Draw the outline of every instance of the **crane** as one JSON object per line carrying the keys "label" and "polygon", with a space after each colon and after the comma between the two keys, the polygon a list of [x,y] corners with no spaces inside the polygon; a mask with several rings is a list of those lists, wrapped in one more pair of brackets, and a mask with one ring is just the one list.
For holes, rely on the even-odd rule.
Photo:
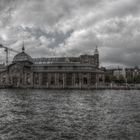
{"label": "crane", "polygon": [[9,60],[8,55],[10,50],[11,51],[16,53],[20,53],[19,52],[13,49],[7,47],[1,44],[0,43],[0,48],[4,48],[6,50],[4,50],[6,53],[6,64],[7,66],[9,61],[7,60]]}

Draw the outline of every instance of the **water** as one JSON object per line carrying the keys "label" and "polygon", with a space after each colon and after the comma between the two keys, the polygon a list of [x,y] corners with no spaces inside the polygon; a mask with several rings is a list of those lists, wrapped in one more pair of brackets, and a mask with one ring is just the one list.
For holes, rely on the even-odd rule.
{"label": "water", "polygon": [[82,91],[78,90],[74,91],[68,90],[69,91],[57,90],[0,90],[0,140],[139,140],[140,138],[140,91],[113,91],[109,90],[101,91]]}

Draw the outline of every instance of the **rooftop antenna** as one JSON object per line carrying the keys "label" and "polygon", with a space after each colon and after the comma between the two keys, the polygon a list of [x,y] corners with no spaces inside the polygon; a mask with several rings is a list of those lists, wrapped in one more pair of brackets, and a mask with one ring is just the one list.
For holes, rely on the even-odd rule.
{"label": "rooftop antenna", "polygon": [[67,53],[64,54],[65,62],[69,62],[69,57],[65,54]]}

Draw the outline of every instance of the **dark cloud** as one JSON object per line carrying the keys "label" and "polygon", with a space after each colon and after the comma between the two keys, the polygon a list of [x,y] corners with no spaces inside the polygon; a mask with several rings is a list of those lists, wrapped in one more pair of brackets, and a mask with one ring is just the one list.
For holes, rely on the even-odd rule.
{"label": "dark cloud", "polygon": [[[140,34],[140,9],[139,0],[72,0],[74,1],[63,0],[0,0],[0,42],[10,47],[15,49],[20,50],[23,42],[24,41],[27,51],[34,57],[38,57],[43,56],[47,57],[56,55],[57,56],[72,55],[74,56],[87,53],[92,54],[96,45],[100,46],[99,47],[100,53],[100,59],[103,65],[109,64],[126,65],[131,66],[136,65],[140,65],[139,59],[140,57],[140,40],[139,42]],[[3,54],[3,50],[1,50],[1,60],[5,58]]]}

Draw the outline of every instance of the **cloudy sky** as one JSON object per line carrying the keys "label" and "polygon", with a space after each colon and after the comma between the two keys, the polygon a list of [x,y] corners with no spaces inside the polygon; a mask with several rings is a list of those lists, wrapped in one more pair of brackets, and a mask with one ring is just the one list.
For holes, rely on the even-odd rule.
{"label": "cloudy sky", "polygon": [[[93,54],[95,46],[98,45],[100,54],[100,61],[102,66],[111,65],[122,65],[131,66],[140,65],[140,0],[0,0],[0,42],[6,46],[20,51],[22,46],[22,42],[24,41],[25,46],[27,53],[34,57],[39,57],[64,56],[77,56],[81,54]],[[0,59],[1,61],[5,59],[4,51],[2,48],[0,51]],[[11,53],[11,58],[15,53]]]}

